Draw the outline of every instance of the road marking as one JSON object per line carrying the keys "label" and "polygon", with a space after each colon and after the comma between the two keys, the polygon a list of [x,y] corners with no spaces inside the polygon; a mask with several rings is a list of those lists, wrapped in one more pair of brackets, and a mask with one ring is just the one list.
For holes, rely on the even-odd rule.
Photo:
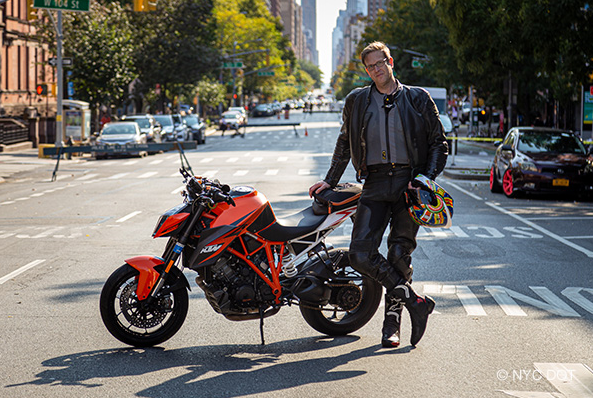
{"label": "road marking", "polygon": [[206,158],[202,159],[199,163],[208,163],[213,161],[213,158]]}
{"label": "road marking", "polygon": [[137,161],[139,160],[132,160],[128,161],[122,164],[125,165],[133,165],[139,162]]}
{"label": "road marking", "polygon": [[171,194],[177,194],[184,190],[185,189],[185,185],[183,185],[178,188],[172,191],[171,190]]}
{"label": "road marking", "polygon": [[535,286],[528,287],[546,301],[544,302],[537,300],[502,286],[493,285],[491,286],[485,286],[485,290],[487,290],[507,315],[512,316],[528,316],[518,305],[514,299],[520,300],[535,307],[542,309],[556,315],[567,317],[579,317],[581,316],[557,296],[545,287]]}
{"label": "road marking", "polygon": [[238,170],[232,175],[235,176],[246,176],[244,175],[248,174],[249,170]]}
{"label": "road marking", "polygon": [[237,162],[238,158],[236,157],[232,157],[226,160],[228,161],[225,162],[229,163],[233,163]]}
{"label": "road marking", "polygon": [[480,197],[462,188],[456,184],[449,181],[447,181],[446,184],[449,185],[453,186],[456,189],[477,200],[481,201],[484,200]]}
{"label": "road marking", "polygon": [[209,170],[205,172],[204,171],[203,176],[211,178],[215,176],[218,172],[218,170]]}
{"label": "road marking", "polygon": [[509,216],[552,238],[553,239],[583,253],[589,257],[593,259],[593,252],[570,241],[550,231],[509,211],[501,207],[489,202],[485,202],[485,204],[500,212]]}
{"label": "road marking", "polygon": [[468,286],[458,285],[454,286],[450,285],[424,285],[424,294],[456,294],[466,311],[468,316],[488,316],[478,299]]}
{"label": "road marking", "polygon": [[299,169],[298,171],[298,175],[310,175],[311,173],[312,172],[308,169]]}
{"label": "road marking", "polygon": [[156,165],[161,163],[165,160],[163,159],[156,159],[158,160],[154,160],[148,164],[152,165]]}
{"label": "road marking", "polygon": [[124,172],[126,173],[122,173],[116,174],[107,178],[108,179],[118,179],[123,177],[129,174],[129,172]]}
{"label": "road marking", "polygon": [[38,259],[40,260],[35,260],[27,264],[16,270],[1,278],[0,279],[0,285],[11,279],[32,268],[46,261],[45,259]]}
{"label": "road marking", "polygon": [[99,175],[97,174],[87,174],[83,176],[76,179],[78,181],[82,181],[91,179]]}
{"label": "road marking", "polygon": [[283,157],[278,157],[277,160],[279,162],[284,162],[288,160],[288,157],[287,157],[281,156]]}
{"label": "road marking", "polygon": [[593,315],[593,303],[584,297],[580,293],[581,291],[585,291],[592,295],[593,295],[593,288],[571,287],[567,287],[560,293]]}
{"label": "road marking", "polygon": [[252,159],[252,162],[260,162],[264,159],[261,157],[256,157]]}
{"label": "road marking", "polygon": [[593,370],[585,364],[579,363],[534,363],[535,371],[525,370],[514,370],[511,372],[504,370],[497,371],[497,377],[506,376],[500,380],[519,381],[523,380],[532,381],[538,381],[545,378],[559,393],[540,392],[530,391],[519,391],[497,390],[510,396],[521,398],[584,398],[593,396]]}
{"label": "road marking", "polygon": [[274,176],[272,175],[277,175],[279,171],[278,169],[268,169],[265,173],[265,175]]}
{"label": "road marking", "polygon": [[124,222],[137,215],[141,213],[141,211],[135,211],[115,221],[118,223]]}
{"label": "road marking", "polygon": [[138,177],[140,179],[144,179],[149,178],[159,173],[157,171],[153,171],[151,172],[147,172],[143,174]]}
{"label": "road marking", "polygon": [[0,205],[4,205],[17,203],[14,201],[4,201],[6,202],[1,202]]}

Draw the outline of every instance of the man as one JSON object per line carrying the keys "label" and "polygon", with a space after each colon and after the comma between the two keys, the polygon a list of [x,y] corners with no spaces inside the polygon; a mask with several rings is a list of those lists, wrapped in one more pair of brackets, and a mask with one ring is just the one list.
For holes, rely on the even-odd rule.
{"label": "man", "polygon": [[[314,184],[309,191],[310,195],[335,186],[339,181],[350,159],[357,173],[357,179],[364,182],[353,227],[349,258],[352,267],[363,274],[375,279],[386,288],[385,305],[385,317],[382,330],[382,346],[387,347],[399,347],[400,324],[402,305],[409,311],[412,324],[411,344],[415,346],[424,334],[428,318],[435,304],[431,298],[418,296],[411,287],[412,276],[411,255],[416,246],[416,236],[419,227],[408,214],[404,195],[405,189],[414,189],[410,182],[419,173],[433,179],[442,171],[446,163],[448,147],[436,105],[426,90],[403,85],[393,76],[393,59],[387,46],[380,42],[372,42],[361,52],[361,60],[373,82],[370,86],[354,89],[346,98],[343,113],[343,124],[335,148],[330,167],[325,179]],[[390,227],[387,259],[378,251],[384,231],[389,223]]]}

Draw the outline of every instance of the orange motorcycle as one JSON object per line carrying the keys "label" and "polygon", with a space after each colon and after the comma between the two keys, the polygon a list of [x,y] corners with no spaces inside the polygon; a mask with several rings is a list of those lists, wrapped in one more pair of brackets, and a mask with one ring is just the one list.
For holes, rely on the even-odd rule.
{"label": "orange motorcycle", "polygon": [[348,184],[330,192],[302,211],[282,219],[277,219],[270,204],[264,195],[251,187],[241,186],[231,189],[215,180],[193,176],[183,167],[181,173],[185,180],[184,202],[161,215],[152,237],[169,237],[163,256],[141,256],[130,258],[107,279],[100,296],[100,311],[105,326],[114,337],[127,344],[139,347],[153,346],[169,339],[180,329],[186,317],[189,305],[188,292],[190,286],[182,270],[187,267],[197,272],[196,281],[214,311],[233,321],[259,319],[262,344],[264,343],[263,320],[288,305],[298,305],[305,321],[318,332],[333,336],[346,335],[359,329],[371,319],[379,306],[382,294],[381,285],[350,268],[347,250],[331,248],[324,239],[350,217],[355,216],[361,186]]}

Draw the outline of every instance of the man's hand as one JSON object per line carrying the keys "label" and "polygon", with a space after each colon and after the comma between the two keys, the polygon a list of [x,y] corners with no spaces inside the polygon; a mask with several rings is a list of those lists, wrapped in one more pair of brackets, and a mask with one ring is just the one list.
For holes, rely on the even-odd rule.
{"label": "man's hand", "polygon": [[323,181],[319,181],[312,186],[310,187],[309,192],[310,197],[314,196],[313,195],[313,193],[319,193],[326,189],[330,188],[330,186],[327,182]]}

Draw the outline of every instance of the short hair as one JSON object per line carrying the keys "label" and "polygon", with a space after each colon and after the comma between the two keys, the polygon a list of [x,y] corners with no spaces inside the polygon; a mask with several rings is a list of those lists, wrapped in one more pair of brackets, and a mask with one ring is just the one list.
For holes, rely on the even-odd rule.
{"label": "short hair", "polygon": [[366,68],[365,60],[366,56],[370,53],[376,51],[381,51],[385,57],[385,58],[389,58],[391,57],[389,49],[385,43],[377,41],[374,41],[366,46],[361,53],[360,57],[363,64]]}

